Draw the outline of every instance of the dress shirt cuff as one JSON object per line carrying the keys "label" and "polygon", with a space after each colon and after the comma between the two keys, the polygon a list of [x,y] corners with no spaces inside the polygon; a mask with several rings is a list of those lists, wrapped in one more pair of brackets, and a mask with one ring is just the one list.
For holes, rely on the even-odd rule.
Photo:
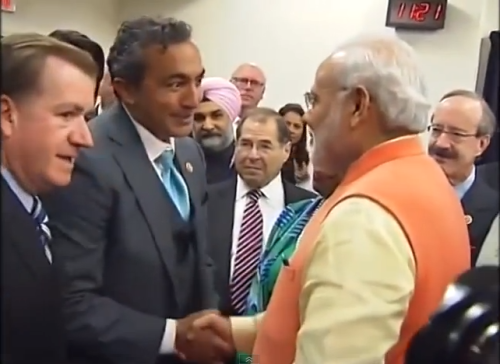
{"label": "dress shirt cuff", "polygon": [[176,321],[171,319],[167,319],[166,322],[164,334],[161,343],[160,350],[160,354],[172,354],[176,353],[175,347],[176,325]]}
{"label": "dress shirt cuff", "polygon": [[236,350],[240,352],[248,353],[252,352],[260,321],[263,316],[264,315],[260,314],[255,316],[239,317],[230,317],[233,338]]}

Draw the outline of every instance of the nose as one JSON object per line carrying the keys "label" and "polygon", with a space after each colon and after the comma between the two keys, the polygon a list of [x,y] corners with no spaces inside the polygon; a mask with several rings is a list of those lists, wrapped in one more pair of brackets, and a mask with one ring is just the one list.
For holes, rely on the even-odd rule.
{"label": "nose", "polygon": [[202,125],[202,129],[208,131],[210,131],[214,129],[214,126],[212,120],[210,118],[206,118]]}
{"label": "nose", "polygon": [[451,145],[449,138],[446,133],[441,133],[441,134],[434,138],[434,144],[439,147],[442,148],[449,148]]}
{"label": "nose", "polygon": [[250,151],[249,154],[249,158],[253,160],[261,158],[257,150],[257,147],[255,146],[253,146]]}
{"label": "nose", "polygon": [[185,90],[184,96],[182,100],[182,105],[184,108],[192,110],[196,108],[199,104],[201,100],[200,97],[200,88],[198,84],[193,84]]}
{"label": "nose", "polygon": [[87,123],[83,117],[77,121],[74,128],[69,136],[70,143],[74,146],[80,148],[90,148],[94,146],[93,139],[89,128]]}

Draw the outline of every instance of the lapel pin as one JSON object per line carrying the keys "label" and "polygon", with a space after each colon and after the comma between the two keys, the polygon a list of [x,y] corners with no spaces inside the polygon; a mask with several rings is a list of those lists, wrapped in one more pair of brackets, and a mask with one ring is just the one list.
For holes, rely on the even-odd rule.
{"label": "lapel pin", "polygon": [[472,220],[472,216],[468,215],[465,215],[465,221],[467,225],[471,224],[473,219]]}
{"label": "lapel pin", "polygon": [[193,167],[191,163],[187,162],[185,165],[186,170],[190,173],[194,172],[193,171]]}

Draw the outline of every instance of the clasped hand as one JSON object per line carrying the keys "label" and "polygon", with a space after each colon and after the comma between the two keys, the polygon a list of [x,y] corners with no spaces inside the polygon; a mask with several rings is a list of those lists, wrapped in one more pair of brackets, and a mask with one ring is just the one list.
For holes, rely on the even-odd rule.
{"label": "clasped hand", "polygon": [[235,351],[232,335],[231,325],[229,319],[221,316],[219,312],[215,310],[205,310],[190,315],[183,319],[177,321],[177,328],[175,341],[175,345],[178,355],[185,360],[203,364],[222,364],[233,356]]}

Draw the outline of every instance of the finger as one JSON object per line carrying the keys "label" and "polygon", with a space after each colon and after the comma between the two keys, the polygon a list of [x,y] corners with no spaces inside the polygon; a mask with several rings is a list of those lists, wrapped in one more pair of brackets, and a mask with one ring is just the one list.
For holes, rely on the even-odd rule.
{"label": "finger", "polygon": [[214,313],[209,313],[207,314],[199,317],[194,320],[192,324],[192,327],[198,329],[205,329],[211,327],[216,322],[219,317],[219,315]]}

